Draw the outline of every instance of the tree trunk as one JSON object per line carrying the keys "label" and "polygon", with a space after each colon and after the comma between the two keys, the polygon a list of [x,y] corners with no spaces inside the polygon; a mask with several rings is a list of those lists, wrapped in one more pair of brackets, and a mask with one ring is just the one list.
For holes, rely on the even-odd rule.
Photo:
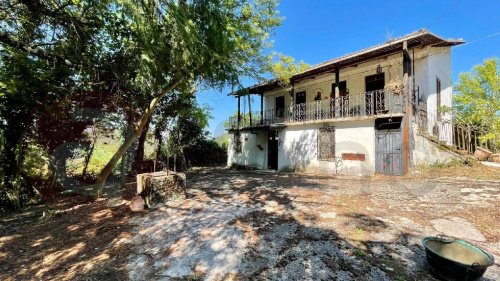
{"label": "tree trunk", "polygon": [[90,160],[93,154],[95,148],[95,144],[97,141],[98,135],[97,131],[96,126],[94,126],[93,131],[92,140],[92,144],[90,148],[90,149],[85,157],[84,162],[84,167],[82,173],[82,178],[85,178]]}
{"label": "tree trunk", "polygon": [[150,122],[148,121],[138,139],[138,143],[137,150],[135,155],[133,164],[132,168],[134,172],[138,173],[142,173],[143,164],[144,160],[144,148],[147,135],[149,128],[149,124]]}
{"label": "tree trunk", "polygon": [[124,142],[102,170],[101,171],[98,177],[97,183],[94,186],[93,190],[96,196],[101,196],[104,187],[107,179],[112,172],[113,169],[119,160],[126,152],[130,147],[137,139],[142,132],[145,126],[149,121],[156,107],[159,102],[165,95],[173,90],[177,86],[180,81],[174,81],[162,92],[151,101],[149,106],[136,125],[132,133],[126,138]]}
{"label": "tree trunk", "polygon": [[173,160],[174,161],[173,164],[173,171],[176,172],[176,155],[174,155]]}
{"label": "tree trunk", "polygon": [[89,151],[85,157],[84,162],[84,167],[82,173],[82,178],[85,178],[87,171],[89,163],[94,151],[95,146],[95,142],[92,142],[92,144]]}

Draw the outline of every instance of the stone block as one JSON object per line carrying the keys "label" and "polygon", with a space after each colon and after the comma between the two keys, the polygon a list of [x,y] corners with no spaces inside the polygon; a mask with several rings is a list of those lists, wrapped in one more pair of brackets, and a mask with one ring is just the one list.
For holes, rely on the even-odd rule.
{"label": "stone block", "polygon": [[184,173],[164,172],[160,172],[140,174],[137,175],[137,192],[144,200],[146,205],[150,208],[158,204],[162,204],[170,200],[186,199],[186,177]]}

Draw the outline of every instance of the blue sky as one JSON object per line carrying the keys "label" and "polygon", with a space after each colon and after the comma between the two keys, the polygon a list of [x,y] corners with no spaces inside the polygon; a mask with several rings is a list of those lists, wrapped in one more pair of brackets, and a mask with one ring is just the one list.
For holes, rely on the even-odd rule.
{"label": "blue sky", "polygon": [[[500,57],[500,0],[478,1],[457,0],[443,1],[364,1],[360,0],[342,1],[318,0],[282,0],[279,9],[284,21],[273,36],[275,51],[280,52],[312,65],[386,41],[390,37],[397,37],[420,29],[425,28],[442,37],[449,38],[463,38],[467,43],[452,50],[452,78],[454,84],[460,72],[470,71],[473,66],[482,63],[485,58]],[[212,109],[213,118],[210,122],[209,132],[216,136],[224,132],[223,123],[237,108],[236,99],[226,96],[229,90],[222,91],[209,90],[198,94],[197,99],[199,103],[209,105]],[[258,97],[253,108],[258,109]]]}

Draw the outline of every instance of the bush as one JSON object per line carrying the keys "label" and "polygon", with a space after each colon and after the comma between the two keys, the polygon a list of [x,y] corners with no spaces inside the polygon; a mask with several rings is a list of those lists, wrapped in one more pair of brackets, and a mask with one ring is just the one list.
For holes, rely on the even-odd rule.
{"label": "bush", "polygon": [[191,146],[185,149],[184,152],[186,163],[188,167],[201,166],[216,166],[225,165],[227,160],[227,150],[222,146],[218,144],[215,140],[207,139],[199,139]]}

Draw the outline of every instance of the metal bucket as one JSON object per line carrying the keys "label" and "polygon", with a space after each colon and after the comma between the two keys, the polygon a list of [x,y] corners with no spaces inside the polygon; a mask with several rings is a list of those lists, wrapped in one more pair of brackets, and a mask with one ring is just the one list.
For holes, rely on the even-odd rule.
{"label": "metal bucket", "polygon": [[483,275],[487,268],[494,263],[494,259],[492,255],[479,247],[463,240],[441,236],[435,237],[426,237],[421,241],[425,248],[427,260],[434,274],[444,280],[451,281],[459,280],[470,281],[479,279]]}

